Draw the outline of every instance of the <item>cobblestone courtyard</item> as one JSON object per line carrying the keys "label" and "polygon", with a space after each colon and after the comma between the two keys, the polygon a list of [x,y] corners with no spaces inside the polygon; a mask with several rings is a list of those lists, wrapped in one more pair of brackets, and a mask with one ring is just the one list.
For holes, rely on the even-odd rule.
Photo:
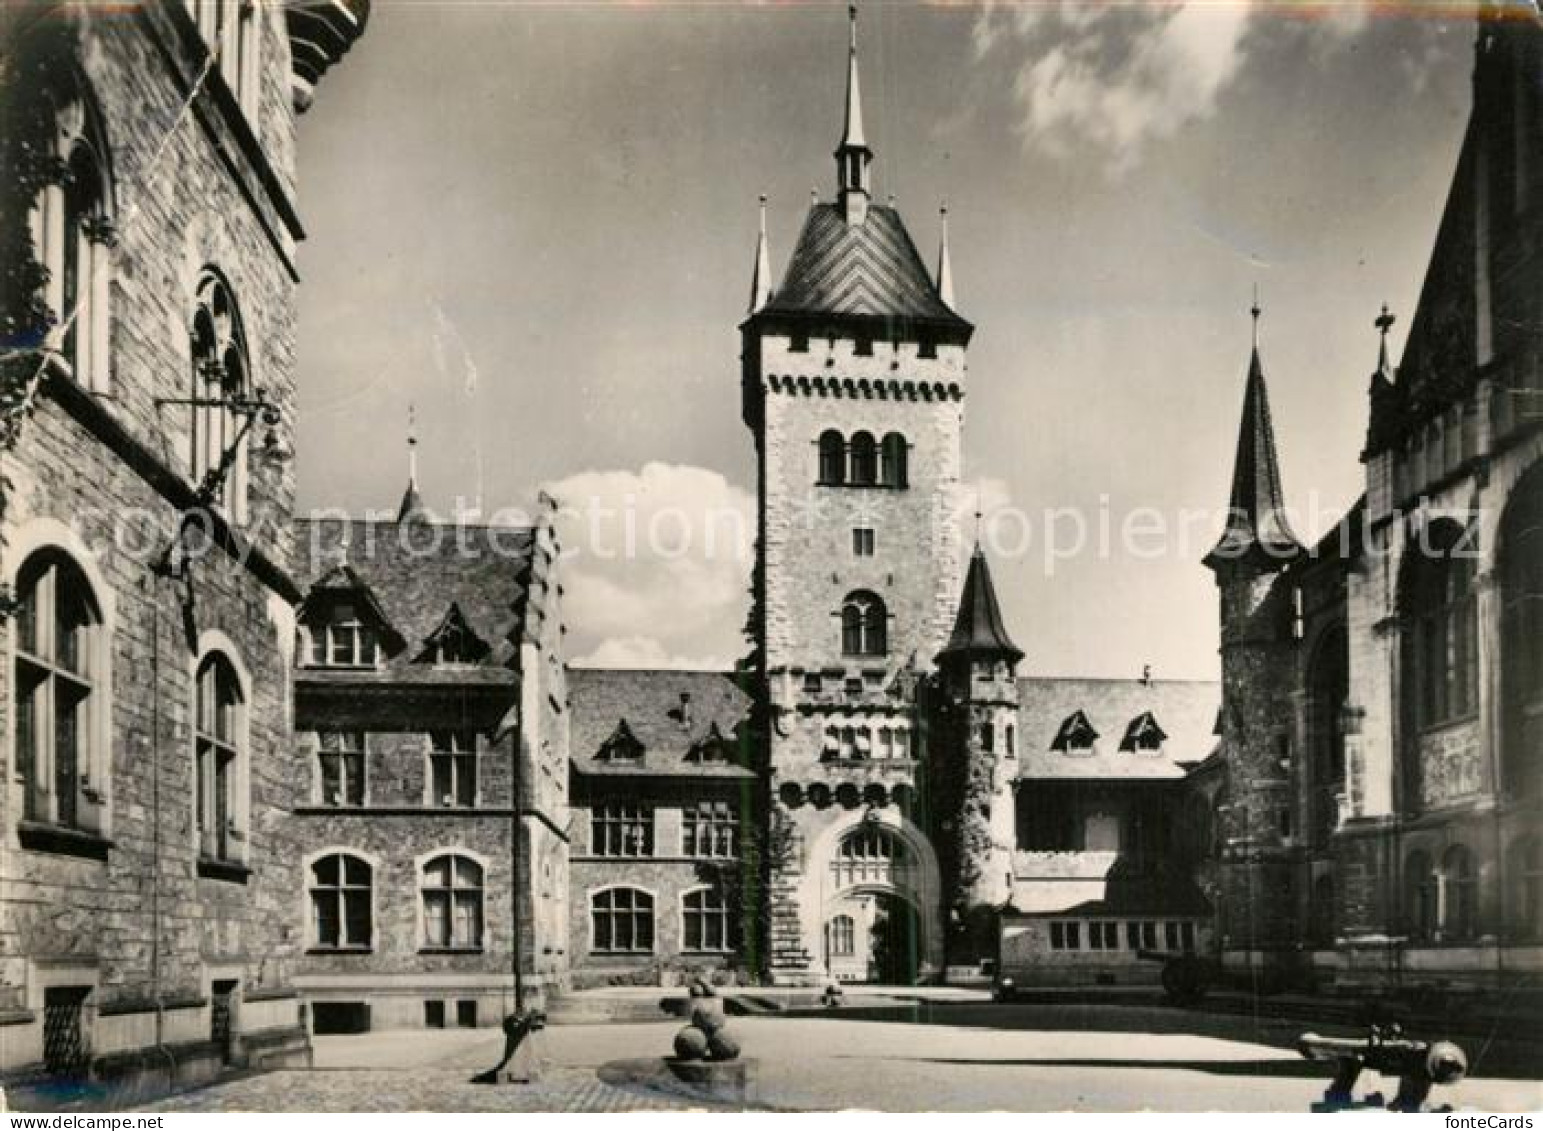
{"label": "cobblestone courtyard", "polygon": [[[1183,1013],[1164,1031],[1163,1012],[1086,1011],[1072,1019],[1016,1010],[960,1013],[957,1024],[821,1017],[746,1017],[732,1022],[753,1065],[748,1104],[773,1109],[976,1110],[1306,1110],[1324,1089],[1324,1073],[1302,1061],[1280,1038],[1289,1025],[1265,1034],[1271,1043],[1182,1031]],[[678,1021],[554,1026],[540,1036],[538,1053],[547,1068],[539,1085],[488,1086],[469,1083],[471,1076],[497,1062],[502,1040],[495,1031],[397,1032],[317,1039],[317,1069],[253,1076],[161,1101],[147,1110],[464,1111],[594,1111],[661,1110],[702,1105],[652,1091],[638,1082],[645,1059],[665,1053]],[[1484,1111],[1536,1110],[1543,1105],[1543,1086],[1535,1080],[1486,1077],[1482,1049],[1469,1046],[1480,1067],[1475,1077],[1435,1095],[1435,1102]],[[1369,1075],[1363,1087],[1392,1094],[1395,1084]],[[1253,1023],[1236,1017],[1208,1025],[1244,1030]],[[1159,1031],[1133,1031],[1138,1023]]]}

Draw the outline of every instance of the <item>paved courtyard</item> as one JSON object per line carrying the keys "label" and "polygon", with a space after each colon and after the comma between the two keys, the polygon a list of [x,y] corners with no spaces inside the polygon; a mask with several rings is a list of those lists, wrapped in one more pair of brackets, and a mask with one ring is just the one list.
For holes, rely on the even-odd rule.
{"label": "paved courtyard", "polygon": [[[851,1015],[742,1017],[731,1022],[752,1062],[747,1106],[788,1110],[1232,1110],[1303,1111],[1322,1091],[1325,1076],[1279,1040],[1287,1027],[1260,1031],[1270,1043],[1184,1030],[1194,1014],[1092,1007],[1054,1017],[1042,1007],[953,1006],[934,1011],[928,1022],[860,1018]],[[317,1069],[252,1076],[153,1104],[148,1110],[485,1111],[622,1111],[703,1106],[649,1087],[679,1021],[554,1026],[538,1037],[538,1055],[546,1067],[541,1084],[527,1086],[470,1084],[471,1076],[497,1062],[502,1038],[496,1031],[397,1032],[317,1039]],[[1489,1111],[1532,1111],[1543,1107],[1543,1085],[1536,1081],[1483,1075],[1483,1049],[1469,1048],[1481,1068],[1475,1077],[1434,1097],[1455,1107]],[[1246,1030],[1255,1023],[1246,1018],[1202,1020],[1201,1028]],[[1371,1076],[1364,1083],[1391,1096],[1396,1084]]]}

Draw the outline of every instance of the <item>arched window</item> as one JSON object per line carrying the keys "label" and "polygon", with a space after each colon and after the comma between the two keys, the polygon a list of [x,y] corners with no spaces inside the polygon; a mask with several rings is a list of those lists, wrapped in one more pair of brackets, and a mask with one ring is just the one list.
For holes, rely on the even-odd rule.
{"label": "arched window", "polygon": [[842,605],[842,653],[849,656],[883,656],[887,651],[887,614],[883,601],[876,595],[867,591],[856,591],[848,596]]}
{"label": "arched window", "polygon": [[195,827],[201,857],[215,861],[238,861],[244,858],[241,795],[245,754],[245,697],[233,664],[224,654],[215,651],[204,658],[197,669],[195,715]]}
{"label": "arched window", "polygon": [[843,436],[835,430],[827,430],[819,437],[819,483],[825,485],[842,485],[845,480],[846,448]]}
{"label": "arched window", "polygon": [[883,438],[880,451],[880,481],[884,486],[894,488],[905,488],[908,484],[908,447],[905,437],[898,433],[891,432]]}
{"label": "arched window", "polygon": [[421,890],[424,928],[424,947],[430,949],[479,950],[483,947],[484,899],[484,875],[482,866],[472,858],[454,854],[445,854],[433,858],[424,865]]}
{"label": "arched window", "polygon": [[1477,711],[1477,627],[1475,589],[1477,547],[1474,532],[1451,519],[1437,519],[1412,536],[1400,574],[1399,607],[1404,621],[1401,649],[1402,697],[1411,735],[1403,754],[1405,804],[1412,809],[1422,808],[1425,803],[1419,738],[1421,733],[1471,717]]}
{"label": "arched window", "polygon": [[24,817],[29,821],[68,828],[99,829],[105,803],[101,792],[109,772],[99,724],[108,706],[103,674],[108,642],[104,637],[98,603],[82,571],[67,555],[55,549],[32,554],[22,565],[16,580],[15,645],[15,747],[22,788]]}
{"label": "arched window", "polygon": [[1508,914],[1510,932],[1516,939],[1531,940],[1543,939],[1543,841],[1536,837],[1525,837],[1513,843],[1507,858],[1507,874],[1510,890]]}
{"label": "arched window", "polygon": [[1309,787],[1309,833],[1315,845],[1325,843],[1338,822],[1339,805],[1346,781],[1344,714],[1349,692],[1348,661],[1348,638],[1344,625],[1336,625],[1322,635],[1312,654],[1307,677],[1307,713],[1310,782]]}
{"label": "arched window", "polygon": [[75,380],[88,389],[106,392],[109,387],[109,313],[111,252],[116,239],[109,155],[100,115],[77,74],[67,73],[45,79],[54,83],[50,95],[53,134],[39,147],[45,161],[29,221],[39,264],[47,271],[42,297],[54,321],[49,345],[59,350],[71,368]]}
{"label": "arched window", "polygon": [[873,436],[869,432],[859,431],[852,436],[849,446],[849,482],[855,486],[872,486],[876,484],[878,473],[878,457],[877,446]]}
{"label": "arched window", "polygon": [[835,917],[827,924],[828,951],[831,957],[852,957],[855,952],[855,924],[852,917],[844,914]]}
{"label": "arched window", "polygon": [[593,939],[592,952],[598,954],[647,954],[653,951],[654,927],[654,899],[649,893],[636,888],[618,887],[603,890],[594,894],[591,901]]}
{"label": "arched window", "polygon": [[1406,859],[1403,880],[1403,910],[1408,935],[1415,941],[1428,941],[1434,938],[1438,924],[1437,908],[1438,902],[1437,881],[1428,855],[1417,850]]}
{"label": "arched window", "polygon": [[738,922],[722,893],[714,889],[704,888],[689,892],[683,897],[683,947],[686,951],[709,953],[725,953],[737,950],[739,946]]}
{"label": "arched window", "polygon": [[1442,896],[1441,932],[1444,939],[1472,939],[1478,934],[1478,890],[1472,855],[1466,847],[1454,844],[1442,858]]}
{"label": "arched window", "polygon": [[864,823],[846,836],[839,846],[831,865],[834,891],[854,885],[877,883],[903,886],[910,883],[914,875],[917,862],[910,848],[898,834],[883,825]]}
{"label": "arched window", "polygon": [[1543,462],[1526,472],[1510,495],[1501,522],[1497,547],[1501,585],[1501,678],[1504,716],[1501,751],[1503,788],[1512,795],[1543,793]]}
{"label": "arched window", "polygon": [[[242,418],[228,406],[230,401],[249,399],[248,353],[242,321],[233,295],[221,275],[206,270],[197,287],[191,330],[192,398],[197,403],[192,412],[190,466],[196,487],[221,466],[222,460],[240,433]],[[247,472],[245,440],[231,456],[232,464],[214,501],[235,521],[245,521]]]}
{"label": "arched window", "polygon": [[312,916],[312,945],[318,949],[341,950],[366,950],[372,946],[372,867],[366,860],[348,853],[330,853],[315,860],[310,866],[310,893]]}

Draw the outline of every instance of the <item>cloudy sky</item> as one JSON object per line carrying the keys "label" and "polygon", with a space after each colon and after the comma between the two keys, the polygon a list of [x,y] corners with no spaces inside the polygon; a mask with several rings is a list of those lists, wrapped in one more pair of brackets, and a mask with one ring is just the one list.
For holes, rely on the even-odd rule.
{"label": "cloudy sky", "polygon": [[[1251,288],[1263,293],[1262,345],[1289,497],[1304,537],[1320,532],[1359,493],[1365,386],[1376,352],[1372,320],[1384,300],[1400,313],[1396,349],[1416,297],[1467,114],[1472,21],[1346,1],[1315,8],[1240,2],[1065,4],[867,3],[860,55],[878,195],[894,194],[918,244],[931,256],[946,198],[959,309],[976,324],[966,409],[966,478],[984,500],[1004,607],[1031,674],[1215,675],[1215,588],[1198,561],[1220,525],[1148,545],[1046,561],[1047,511],[1081,510],[1091,530],[1151,506],[1176,530],[1182,512],[1224,506],[1247,358]],[[366,37],[322,85],[302,128],[301,505],[390,508],[405,482],[408,404],[418,406],[422,491],[436,509],[479,498],[485,512],[527,505],[540,485],[587,514],[566,523],[570,654],[602,663],[719,664],[741,652],[754,453],[739,416],[737,323],[744,316],[759,193],[768,193],[773,262],[779,274],[813,190],[831,195],[844,80],[845,8],[841,3],[376,3]],[[628,555],[625,511],[657,545]]]}

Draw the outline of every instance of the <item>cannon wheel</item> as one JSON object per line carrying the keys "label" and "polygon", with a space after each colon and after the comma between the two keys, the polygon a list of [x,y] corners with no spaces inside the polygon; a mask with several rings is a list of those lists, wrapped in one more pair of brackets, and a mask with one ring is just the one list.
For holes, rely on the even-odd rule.
{"label": "cannon wheel", "polygon": [[1205,996],[1208,986],[1202,963],[1190,958],[1174,958],[1164,963],[1161,978],[1161,983],[1168,999],[1176,1005],[1190,1005],[1198,1002]]}

